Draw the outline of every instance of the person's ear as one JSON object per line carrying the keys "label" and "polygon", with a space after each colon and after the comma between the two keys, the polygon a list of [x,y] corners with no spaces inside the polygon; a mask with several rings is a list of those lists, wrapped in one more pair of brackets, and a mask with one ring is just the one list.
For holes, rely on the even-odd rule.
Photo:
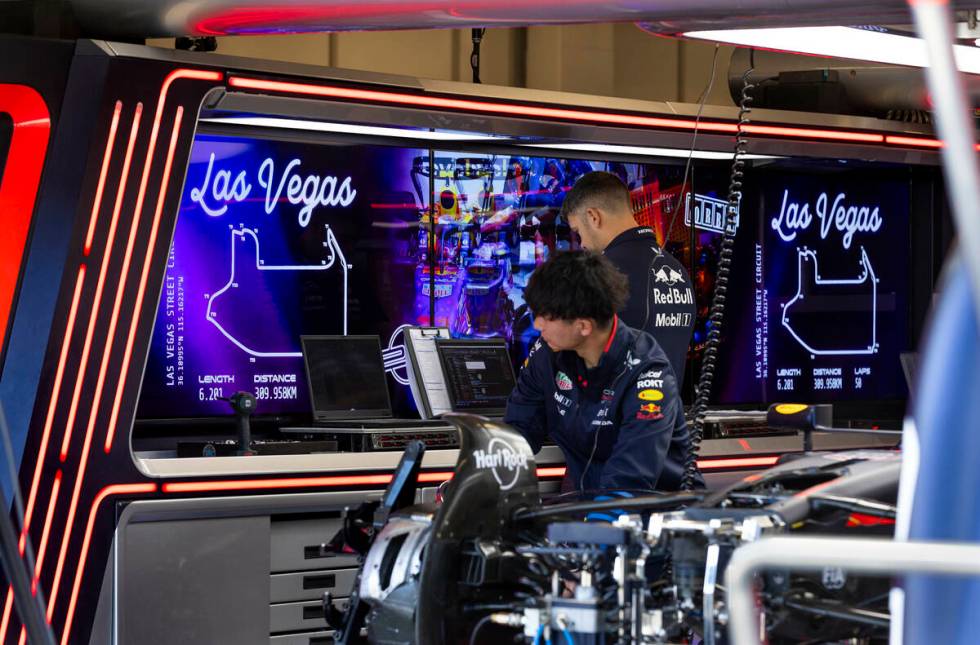
{"label": "person's ear", "polygon": [[585,216],[593,229],[597,229],[601,227],[603,216],[602,212],[600,209],[593,207],[589,207],[585,209]]}
{"label": "person's ear", "polygon": [[576,322],[577,330],[580,336],[584,338],[590,336],[593,332],[595,328],[594,320],[586,319],[577,319]]}

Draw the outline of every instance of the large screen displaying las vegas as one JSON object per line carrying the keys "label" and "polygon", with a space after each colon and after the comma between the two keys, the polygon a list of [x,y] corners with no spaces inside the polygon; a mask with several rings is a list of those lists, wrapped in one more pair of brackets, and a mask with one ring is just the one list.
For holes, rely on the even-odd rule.
{"label": "large screen displaying las vegas", "polygon": [[[403,332],[406,325],[448,326],[453,337],[502,337],[519,367],[536,332],[522,292],[533,269],[553,253],[577,246],[569,226],[558,214],[566,192],[586,171],[605,170],[618,175],[630,189],[637,223],[653,228],[657,241],[691,269],[690,294],[698,304],[685,395],[690,402],[708,326],[709,306],[717,273],[728,164],[702,161],[683,188],[683,163],[632,163],[531,156],[474,154],[392,146],[279,141],[201,133],[195,138],[163,284],[138,407],[139,418],[179,418],[227,415],[230,409],[221,398],[243,389],[258,397],[258,414],[309,414],[311,410],[299,338],[307,334],[378,334],[395,415],[412,414]],[[899,175],[868,170],[837,172],[780,169],[777,162],[748,176],[740,211],[714,396],[715,403],[897,399],[907,396],[898,354],[908,350],[909,190]],[[654,275],[653,292],[663,287]]]}
{"label": "large screen displaying las vegas", "polygon": [[[908,395],[899,354],[908,350],[909,218],[909,186],[900,175],[864,170],[828,173],[771,171],[754,175],[761,187],[748,201],[739,225],[730,297],[731,307],[726,311],[723,349],[719,362],[717,402],[741,402],[875,400],[901,399]],[[697,232],[701,256],[717,247],[719,235],[706,231]]]}
{"label": "large screen displaying las vegas", "polygon": [[393,146],[305,143],[202,134],[195,137],[142,385],[138,414],[139,418],[186,418],[229,414],[228,404],[220,399],[242,389],[256,394],[258,414],[307,414],[311,411],[299,337],[306,334],[378,334],[396,415],[412,413],[403,338],[405,325],[447,326],[454,337],[503,337],[507,342],[518,365],[536,334],[522,293],[532,270],[552,253],[575,246],[570,227],[557,215],[565,193],[581,175],[594,169],[617,173],[632,190],[639,220],[655,229],[659,240],[684,258],[689,258],[690,234],[683,217],[676,217],[683,165],[632,164],[507,155],[472,155]]}

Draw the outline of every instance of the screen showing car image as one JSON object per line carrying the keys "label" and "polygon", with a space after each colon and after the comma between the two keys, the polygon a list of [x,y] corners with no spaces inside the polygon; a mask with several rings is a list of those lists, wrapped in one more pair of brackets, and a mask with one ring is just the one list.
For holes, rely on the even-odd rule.
{"label": "screen showing car image", "polygon": [[[753,174],[752,183],[761,187],[746,197],[739,222],[717,374],[715,400],[719,403],[765,403],[779,401],[830,402],[904,399],[907,394],[899,355],[908,350],[909,229],[909,188],[901,173],[864,168],[847,172],[766,171]],[[720,232],[703,229],[698,231],[697,258],[703,271],[704,297],[698,297],[704,322],[716,276]],[[695,333],[695,341],[703,341],[703,327]]]}
{"label": "screen showing car image", "polygon": [[308,414],[311,409],[300,343],[302,335],[378,334],[395,416],[412,415],[403,333],[405,325],[444,326],[457,338],[500,338],[506,343],[514,366],[521,365],[537,333],[522,294],[532,271],[553,253],[578,246],[567,222],[558,214],[565,194],[580,176],[596,169],[617,174],[630,189],[638,223],[652,227],[659,242],[685,262],[690,259],[690,231],[679,211],[684,164],[642,164],[509,155],[471,154],[382,145],[286,141],[202,133],[195,138],[160,300],[137,412],[141,419],[205,417],[229,413],[221,398],[241,389],[257,395],[257,414]]}

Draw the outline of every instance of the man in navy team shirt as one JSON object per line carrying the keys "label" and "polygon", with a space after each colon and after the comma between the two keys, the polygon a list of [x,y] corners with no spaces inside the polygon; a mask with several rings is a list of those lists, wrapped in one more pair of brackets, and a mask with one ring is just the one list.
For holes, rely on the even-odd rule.
{"label": "man in navy team shirt", "polygon": [[620,489],[679,490],[690,442],[674,372],[664,352],[651,335],[627,326],[616,316],[627,296],[627,280],[605,257],[585,250],[557,254],[534,270],[524,294],[541,336],[533,347],[506,406],[505,422],[520,430],[536,453],[548,435],[563,449],[567,467],[566,481],[579,490]]}

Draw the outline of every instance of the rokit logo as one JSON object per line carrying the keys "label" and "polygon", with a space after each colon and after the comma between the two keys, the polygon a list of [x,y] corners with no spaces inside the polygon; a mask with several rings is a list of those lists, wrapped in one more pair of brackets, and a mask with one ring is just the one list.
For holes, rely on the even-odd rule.
{"label": "rokit logo", "polygon": [[478,450],[473,452],[476,468],[482,470],[490,470],[502,490],[509,490],[517,484],[522,470],[528,470],[528,461],[531,455],[515,449],[507,442],[499,438],[492,438],[489,443],[486,451]]}

